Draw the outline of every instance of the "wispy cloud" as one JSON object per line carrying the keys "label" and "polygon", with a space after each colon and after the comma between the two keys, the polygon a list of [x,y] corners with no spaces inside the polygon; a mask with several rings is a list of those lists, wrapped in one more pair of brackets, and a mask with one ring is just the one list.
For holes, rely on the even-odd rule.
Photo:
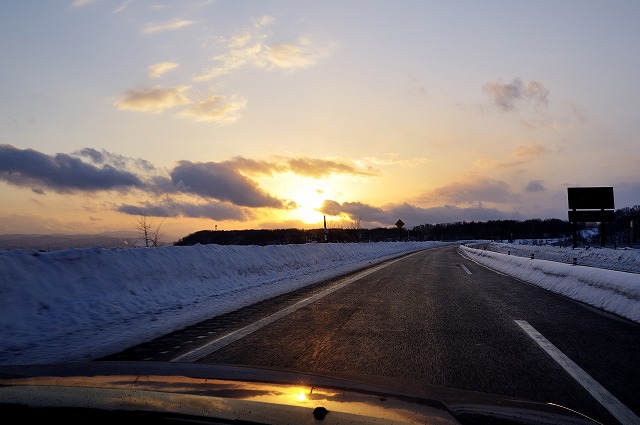
{"label": "wispy cloud", "polygon": [[547,148],[539,144],[531,144],[527,145],[523,145],[519,146],[514,150],[513,155],[516,158],[531,158],[538,157],[544,155],[549,152]]}
{"label": "wispy cloud", "polygon": [[[192,79],[194,84],[221,76],[243,68],[274,69],[293,69],[311,66],[328,53],[327,49],[316,46],[308,37],[300,36],[292,43],[269,43],[270,33],[268,29],[274,22],[273,17],[263,16],[254,22],[251,27],[241,30],[231,37],[223,41],[223,52],[214,56],[213,65],[208,71]],[[120,110],[157,113],[180,106],[190,105],[178,112],[178,116],[196,121],[218,124],[229,124],[237,121],[247,106],[247,100],[239,96],[227,96],[215,92],[195,99],[187,95],[187,90],[192,87],[188,85],[180,85],[173,87],[163,87],[159,86],[136,88],[124,92],[114,104]],[[178,19],[166,23],[149,25],[144,28],[143,32],[148,34],[179,29],[193,25],[195,21]],[[150,79],[157,79],[182,65],[176,62],[167,61],[150,65],[147,70],[147,74]],[[200,87],[200,92],[207,93],[207,89]]]}
{"label": "wispy cloud", "polygon": [[334,174],[356,175],[369,177],[379,175],[378,171],[370,167],[365,168],[361,167],[354,161],[342,159],[336,159],[314,158],[306,156],[290,157],[280,156],[276,156],[274,161],[258,161],[238,156],[230,160],[224,162],[224,164],[237,170],[257,174],[273,175],[275,173],[280,173],[289,172],[306,177],[317,178],[322,178]]}
{"label": "wispy cloud", "polygon": [[193,118],[197,121],[205,121],[219,123],[231,123],[237,120],[241,111],[245,109],[247,101],[243,99],[228,98],[220,95],[212,95],[209,98],[196,102],[190,107],[180,112],[181,116]]}
{"label": "wispy cloud", "polygon": [[328,50],[314,46],[309,37],[298,37],[297,43],[275,43],[267,46],[267,52],[269,63],[277,68],[287,69],[304,68],[315,64],[320,59],[328,54]]}
{"label": "wispy cloud", "polygon": [[187,86],[170,87],[166,88],[157,86],[152,88],[148,88],[132,89],[125,92],[120,99],[115,102],[115,105],[118,109],[142,112],[160,112],[164,110],[191,103],[185,94],[189,87]]}
{"label": "wispy cloud", "polygon": [[590,120],[588,115],[582,108],[575,104],[575,103],[571,102],[570,105],[571,110],[573,114],[578,120],[579,122],[584,123],[588,123]]}
{"label": "wispy cloud", "polygon": [[80,7],[85,6],[89,4],[93,3],[97,0],[73,0],[72,3],[72,7]]}
{"label": "wispy cloud", "polygon": [[506,203],[511,202],[519,196],[510,190],[509,186],[506,182],[499,180],[485,178],[477,179],[474,178],[468,181],[461,181],[442,186],[422,195],[420,199],[432,204],[445,203],[443,204],[466,205],[480,204],[485,202],[494,203]]}
{"label": "wispy cloud", "polygon": [[389,154],[388,157],[367,157],[363,158],[362,163],[366,163],[378,165],[383,166],[394,166],[411,167],[423,165],[432,161],[424,157],[400,158],[398,154]]}
{"label": "wispy cloud", "polygon": [[215,66],[209,71],[199,76],[194,80],[199,81],[212,79],[229,73],[235,70],[245,67],[250,67],[262,69],[292,69],[308,67],[313,65],[331,52],[329,48],[314,44],[308,36],[300,36],[293,42],[269,43],[270,35],[266,28],[274,22],[272,17],[264,16],[255,23],[252,28],[240,31],[235,35],[225,40],[226,48],[225,52],[214,57]]}
{"label": "wispy cloud", "polygon": [[530,144],[528,145],[522,145],[515,148],[507,159],[502,160],[488,159],[481,159],[475,162],[477,165],[485,169],[489,167],[494,168],[511,168],[521,166],[539,157],[546,155],[550,151],[545,147],[538,144]]}
{"label": "wispy cloud", "polygon": [[492,104],[496,106],[502,111],[508,112],[517,109],[517,103],[521,101],[533,101],[537,105],[547,105],[549,92],[542,83],[535,81],[531,81],[525,84],[521,79],[517,78],[510,83],[506,84],[498,82],[488,82],[484,84],[483,88],[489,97]]}
{"label": "wispy cloud", "polygon": [[370,169],[361,169],[350,163],[339,161],[305,157],[298,157],[286,160],[291,171],[300,175],[316,178],[325,177],[333,173],[340,174],[348,174],[366,176],[373,176],[378,175],[377,171]]}
{"label": "wispy cloud", "polygon": [[183,20],[177,19],[170,22],[155,24],[151,24],[144,27],[142,33],[149,34],[161,32],[172,31],[184,28],[193,25],[196,21],[187,20]]}
{"label": "wispy cloud", "polygon": [[133,0],[124,0],[114,11],[114,13],[121,13],[125,11],[131,4]]}
{"label": "wispy cloud", "polygon": [[196,121],[203,121],[221,124],[226,124],[234,122],[238,119],[241,112],[246,106],[247,100],[214,94],[203,100],[191,100],[186,93],[191,86],[164,87],[156,86],[148,88],[131,89],[122,94],[114,104],[118,109],[139,112],[159,113],[174,108],[189,105],[178,112],[179,116],[192,119]]}
{"label": "wispy cloud", "polygon": [[170,71],[179,67],[179,64],[175,62],[163,62],[155,64],[148,67],[148,74],[149,78],[158,78],[162,76],[166,73]]}

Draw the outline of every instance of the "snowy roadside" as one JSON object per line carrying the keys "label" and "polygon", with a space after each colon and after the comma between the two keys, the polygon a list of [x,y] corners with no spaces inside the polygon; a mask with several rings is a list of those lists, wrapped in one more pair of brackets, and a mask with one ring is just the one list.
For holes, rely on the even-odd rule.
{"label": "snowy roadside", "polygon": [[468,247],[460,244],[459,252],[463,255],[480,264],[518,279],[582,302],[640,323],[640,274],[564,263],[555,261],[523,257]]}
{"label": "snowy roadside", "polygon": [[536,259],[542,259],[571,264],[575,261],[579,265],[596,267],[629,272],[640,273],[640,250],[633,248],[622,247],[615,249],[611,248],[587,247],[572,248],[547,245],[533,245],[514,242],[514,243],[491,242],[483,246],[486,250],[530,258],[532,254]]}
{"label": "snowy roadside", "polygon": [[424,249],[453,244],[444,242],[383,242],[385,243],[248,246],[204,245],[130,249],[112,248],[69,249],[49,252],[26,250],[0,251],[0,363],[29,363],[56,362],[99,357],[184,327],[305,286],[340,276],[400,255]]}

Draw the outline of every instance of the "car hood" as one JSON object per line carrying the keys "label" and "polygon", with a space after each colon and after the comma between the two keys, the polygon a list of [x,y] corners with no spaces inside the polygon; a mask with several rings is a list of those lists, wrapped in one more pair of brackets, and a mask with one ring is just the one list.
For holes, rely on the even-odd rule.
{"label": "car hood", "polygon": [[348,423],[371,424],[437,424],[448,425],[496,423],[505,424],[593,424],[597,422],[579,413],[558,405],[515,400],[488,394],[442,388],[391,378],[356,376],[333,376],[240,366],[183,363],[130,362],[98,362],[43,365],[0,366],[0,407],[32,419],[83,417],[88,420],[103,418],[151,421],[155,423],[205,421],[209,423],[278,424],[341,424]]}

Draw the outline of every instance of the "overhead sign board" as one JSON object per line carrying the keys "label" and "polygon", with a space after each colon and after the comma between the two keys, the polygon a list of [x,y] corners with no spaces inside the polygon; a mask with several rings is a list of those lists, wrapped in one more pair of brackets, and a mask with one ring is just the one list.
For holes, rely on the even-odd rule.
{"label": "overhead sign board", "polygon": [[613,187],[577,187],[575,188],[568,188],[568,202],[570,210],[583,209],[589,210],[614,209],[614,200]]}
{"label": "overhead sign board", "polygon": [[605,247],[605,223],[615,221],[614,200],[613,187],[577,187],[575,188],[568,188],[568,201],[569,209],[568,214],[569,220],[572,224],[573,242],[573,247],[577,248],[577,228],[576,223],[583,222],[600,222],[600,231],[601,247]]}

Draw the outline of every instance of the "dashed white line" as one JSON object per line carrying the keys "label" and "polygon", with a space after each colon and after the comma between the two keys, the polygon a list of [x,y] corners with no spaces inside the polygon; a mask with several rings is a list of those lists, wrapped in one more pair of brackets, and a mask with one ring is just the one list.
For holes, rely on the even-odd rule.
{"label": "dashed white line", "polygon": [[514,321],[542,348],[582,386],[606,409],[624,425],[640,424],[640,418],[636,415],[576,364],[549,341],[527,322],[522,320]]}
{"label": "dashed white line", "polygon": [[471,275],[472,273],[466,266],[461,264],[461,266],[465,271],[467,274]]}

